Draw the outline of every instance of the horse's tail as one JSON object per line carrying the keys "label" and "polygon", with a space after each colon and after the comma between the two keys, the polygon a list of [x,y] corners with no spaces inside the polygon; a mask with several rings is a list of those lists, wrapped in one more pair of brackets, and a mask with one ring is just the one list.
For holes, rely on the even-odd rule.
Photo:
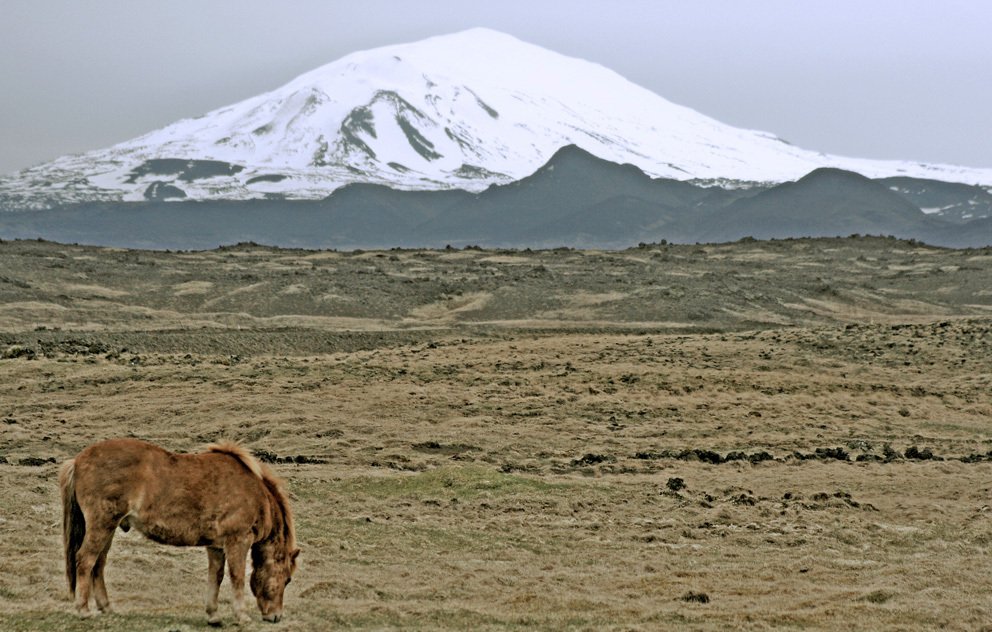
{"label": "horse's tail", "polygon": [[85,519],[75,493],[75,460],[68,460],[61,466],[58,477],[63,506],[63,536],[65,555],[66,574],[71,595],[75,595],[76,577],[77,553],[81,546],[85,533]]}

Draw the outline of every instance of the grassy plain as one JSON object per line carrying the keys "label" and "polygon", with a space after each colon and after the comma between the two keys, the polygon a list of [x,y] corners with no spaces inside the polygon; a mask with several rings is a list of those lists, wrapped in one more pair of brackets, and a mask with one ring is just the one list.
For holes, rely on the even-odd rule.
{"label": "grassy plain", "polygon": [[116,536],[106,574],[115,614],[80,622],[64,594],[56,464],[97,439],[131,434],[186,452],[220,438],[238,439],[273,464],[292,490],[304,565],[287,591],[287,619],[273,627],[256,619],[250,628],[291,630],[362,629],[464,630],[991,629],[992,497],[992,251],[944,251],[892,240],[850,239],[645,248],[618,253],[579,252],[398,251],[366,253],[279,251],[250,245],[197,254],[118,251],[32,242],[0,243],[0,624],[3,630],[188,630],[204,628],[205,553],[154,545],[133,532]]}

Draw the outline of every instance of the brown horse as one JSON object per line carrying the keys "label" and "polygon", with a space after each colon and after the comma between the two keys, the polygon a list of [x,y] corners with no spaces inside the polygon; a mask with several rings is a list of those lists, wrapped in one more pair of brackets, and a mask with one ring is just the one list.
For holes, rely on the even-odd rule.
{"label": "brown horse", "polygon": [[104,567],[116,527],[126,531],[133,527],[155,542],[180,546],[206,546],[209,564],[206,609],[211,625],[220,625],[217,600],[226,558],[234,595],[233,608],[238,621],[249,620],[245,605],[244,583],[247,553],[251,552],[253,568],[250,586],[265,621],[277,622],[282,616],[284,590],[296,567],[298,553],[289,501],[280,481],[243,448],[233,443],[214,444],[201,454],[175,454],[148,443],[132,439],[113,439],[89,446],[61,467],[59,478],[64,511],[63,524],[67,580],[79,614],[90,616],[89,601],[91,590],[101,613],[110,609],[104,578]]}

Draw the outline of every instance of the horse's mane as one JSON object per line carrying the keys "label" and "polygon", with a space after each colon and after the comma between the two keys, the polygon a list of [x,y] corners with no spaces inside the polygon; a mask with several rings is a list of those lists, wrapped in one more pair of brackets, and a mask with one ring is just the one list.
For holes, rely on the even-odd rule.
{"label": "horse's mane", "polygon": [[263,469],[263,465],[246,449],[240,445],[232,441],[222,441],[220,442],[211,444],[206,447],[206,451],[217,453],[227,454],[238,460],[257,477],[264,480],[266,472]]}
{"label": "horse's mane", "polygon": [[296,541],[294,519],[290,508],[288,495],[282,481],[265,468],[263,471],[269,475],[262,478],[268,488],[280,509],[283,519],[283,536],[286,546],[286,550],[291,553],[296,547]]}
{"label": "horse's mane", "polygon": [[239,460],[243,465],[263,482],[274,498],[283,517],[283,536],[286,542],[287,550],[292,551],[296,546],[295,528],[292,514],[289,503],[289,498],[282,480],[274,474],[268,466],[258,460],[244,447],[232,441],[223,441],[206,446],[206,451],[217,453],[227,454]]}

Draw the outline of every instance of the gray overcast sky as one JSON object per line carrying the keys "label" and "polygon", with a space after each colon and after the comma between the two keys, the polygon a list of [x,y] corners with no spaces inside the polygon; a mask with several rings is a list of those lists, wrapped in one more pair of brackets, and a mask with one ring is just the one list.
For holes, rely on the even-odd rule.
{"label": "gray overcast sky", "polygon": [[841,155],[951,163],[992,168],[992,3],[987,0],[499,0],[282,0],[0,0],[0,174],[67,154],[101,148],[279,86],[299,74],[354,51],[482,26],[492,28],[556,51],[603,64],[672,101],[736,126],[770,131],[802,147]]}

